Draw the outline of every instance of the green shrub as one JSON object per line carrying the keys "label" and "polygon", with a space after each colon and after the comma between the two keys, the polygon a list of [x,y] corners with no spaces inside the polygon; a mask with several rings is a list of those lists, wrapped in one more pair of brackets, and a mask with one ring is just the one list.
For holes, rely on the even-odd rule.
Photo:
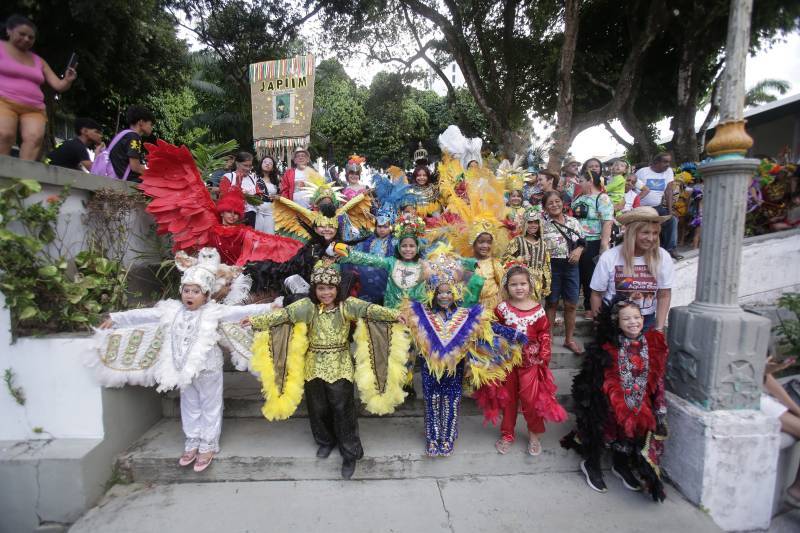
{"label": "green shrub", "polygon": [[109,311],[126,306],[127,273],[118,260],[108,259],[95,247],[82,251],[73,259],[53,255],[53,249],[58,249],[57,221],[60,209],[68,194],[68,188],[42,202],[26,203],[26,199],[41,191],[41,185],[33,180],[12,180],[10,185],[0,188],[0,287],[11,313],[12,333],[17,336],[67,331],[87,330]]}

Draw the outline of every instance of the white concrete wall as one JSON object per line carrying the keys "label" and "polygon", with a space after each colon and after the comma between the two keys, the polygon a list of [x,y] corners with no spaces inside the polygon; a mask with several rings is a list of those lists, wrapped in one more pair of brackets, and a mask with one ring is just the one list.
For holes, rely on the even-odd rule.
{"label": "white concrete wall", "polygon": [[[44,202],[49,196],[58,196],[66,185],[70,187],[69,195],[60,209],[57,230],[62,241],[57,248],[51,245],[49,252],[54,256],[72,257],[85,247],[87,232],[83,222],[84,206],[94,191],[105,188],[123,192],[131,191],[135,184],[89,174],[82,172],[4,156],[0,156],[0,183],[5,183],[7,178],[34,179],[42,185],[42,191],[28,198],[27,203]],[[141,208],[132,218],[130,230],[129,250],[124,259],[126,266],[138,265],[136,250],[144,251],[154,248],[152,232],[152,218]]]}
{"label": "white concrete wall", "polygon": [[780,422],[756,410],[706,411],[671,393],[667,393],[669,436],[661,463],[672,481],[688,500],[706,510],[718,526],[727,531],[745,531],[765,529],[770,525],[780,440]]}
{"label": "white concrete wall", "polygon": [[[9,311],[4,308],[6,299],[0,294],[0,347],[0,373],[10,368],[14,374],[14,384],[22,389],[26,399],[25,405],[19,406],[4,385],[0,395],[0,440],[13,440],[63,438],[102,438],[104,434],[102,392],[82,363],[88,349],[89,339],[86,335],[52,336],[44,338],[22,338],[11,344]],[[38,434],[32,430],[38,427],[44,431]]]}
{"label": "white concrete wall", "polygon": [[[784,292],[800,292],[800,229],[749,238],[744,240],[739,290],[739,300],[741,304],[764,303],[772,303]],[[697,279],[698,252],[692,252],[675,265],[675,284],[672,290],[672,307],[689,305],[694,299]]]}

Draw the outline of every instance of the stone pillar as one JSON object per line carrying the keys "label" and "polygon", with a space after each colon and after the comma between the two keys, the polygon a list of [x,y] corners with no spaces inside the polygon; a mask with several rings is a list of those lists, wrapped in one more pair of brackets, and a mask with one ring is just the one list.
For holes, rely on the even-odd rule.
{"label": "stone pillar", "polygon": [[731,0],[726,49],[726,69],[722,80],[720,122],[706,150],[715,160],[699,166],[704,182],[703,233],[699,259],[695,301],[688,306],[673,308],[669,314],[669,351],[667,385],[670,392],[668,422],[672,431],[663,460],[663,466],[673,481],[688,499],[706,509],[717,524],[727,530],[767,529],[770,522],[778,456],[780,424],[777,419],[767,418],[759,409],[764,367],[770,335],[770,320],[744,311],[737,305],[747,189],[759,160],[743,158],[752,141],[745,131],[743,116],[745,60],[748,49],[752,0]]}
{"label": "stone pillar", "polygon": [[704,182],[704,229],[699,258],[696,300],[688,306],[671,309],[669,335],[670,352],[667,383],[671,391],[705,409],[758,409],[766,352],[770,337],[770,323],[768,319],[743,311],[737,302],[743,237],[747,186],[758,164],[758,160],[738,158],[718,160],[700,166]]}

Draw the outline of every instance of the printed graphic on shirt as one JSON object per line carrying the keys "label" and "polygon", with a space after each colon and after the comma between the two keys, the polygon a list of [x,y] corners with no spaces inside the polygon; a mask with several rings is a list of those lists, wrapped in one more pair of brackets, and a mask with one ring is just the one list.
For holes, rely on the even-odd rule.
{"label": "printed graphic on shirt", "polygon": [[666,180],[663,178],[647,178],[645,183],[648,188],[652,191],[659,191],[663,192],[666,188]]}
{"label": "printed graphic on shirt", "polygon": [[614,282],[616,293],[626,299],[638,304],[643,314],[651,314],[655,312],[656,302],[656,296],[658,285],[656,278],[651,274],[646,265],[635,265],[633,275],[629,276],[624,275],[624,268],[621,264],[615,266]]}

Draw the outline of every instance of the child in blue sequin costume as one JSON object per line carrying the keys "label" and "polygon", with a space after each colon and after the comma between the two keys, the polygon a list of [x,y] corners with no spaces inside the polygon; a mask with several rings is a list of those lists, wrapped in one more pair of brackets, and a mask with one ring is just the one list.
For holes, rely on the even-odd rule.
{"label": "child in blue sequin costume", "polygon": [[401,307],[401,313],[423,358],[422,371],[422,387],[426,406],[425,415],[426,452],[428,456],[448,456],[452,454],[454,443],[458,435],[458,417],[464,380],[471,389],[503,380],[519,355],[519,349],[510,349],[508,341],[519,341],[522,337],[509,328],[491,323],[491,313],[486,313],[477,302],[480,292],[482,277],[472,274],[466,288],[461,279],[471,274],[462,270],[459,258],[451,253],[432,251],[426,265],[426,285],[428,289],[426,303],[406,299]]}

